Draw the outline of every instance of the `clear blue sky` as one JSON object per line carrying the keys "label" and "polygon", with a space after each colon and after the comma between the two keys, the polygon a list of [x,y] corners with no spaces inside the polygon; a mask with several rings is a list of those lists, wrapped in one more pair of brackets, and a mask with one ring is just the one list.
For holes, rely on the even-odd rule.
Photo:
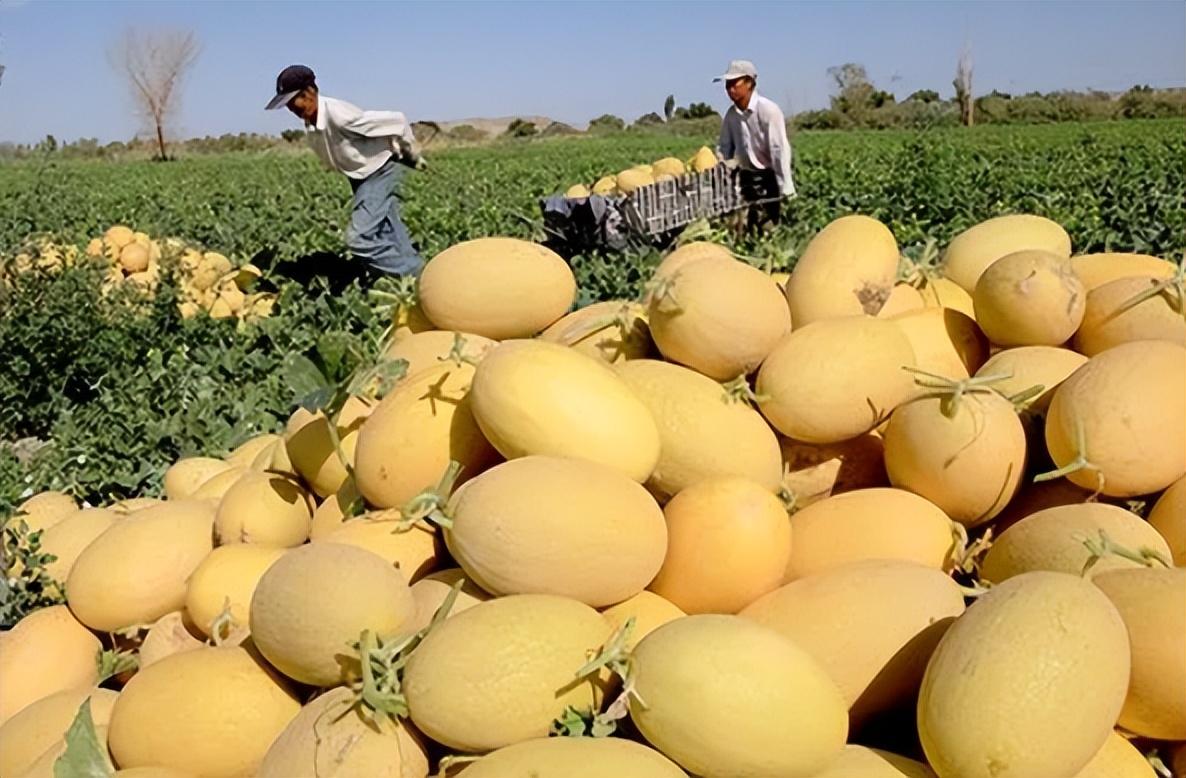
{"label": "clear blue sky", "polygon": [[65,0],[0,0],[0,63],[7,66],[0,89],[0,140],[33,142],[51,133],[63,140],[92,135],[103,141],[131,138],[139,126],[124,85],[108,64],[105,52],[127,25],[184,27],[196,30],[204,49],[187,82],[178,130],[185,136],[251,131],[276,133],[297,123],[287,112],[262,112],[278,71],[293,61],[312,65],[325,92],[370,108],[400,109],[416,120],[537,113],[577,124],[608,111],[630,119],[661,107],[665,95],[674,92],[680,104],[707,100],[722,109],[727,103],[720,86],[710,82],[732,57],[752,58],[760,71],[759,89],[789,112],[825,106],[830,89],[825,69],[849,61],[865,64],[875,84],[902,97],[919,88],[933,88],[948,96],[958,55],[966,40],[972,47],[977,92],[1098,88],[1119,91],[1137,82],[1169,87],[1186,84],[1186,4],[1179,0],[1102,2],[835,2],[831,3],[613,2],[443,2],[429,3],[327,2],[69,2]]}

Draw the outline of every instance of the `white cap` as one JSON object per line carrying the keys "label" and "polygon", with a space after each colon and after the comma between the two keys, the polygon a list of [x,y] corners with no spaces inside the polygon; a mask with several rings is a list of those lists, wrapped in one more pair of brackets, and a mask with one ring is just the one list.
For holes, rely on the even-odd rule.
{"label": "white cap", "polygon": [[757,72],[755,67],[751,61],[745,60],[732,60],[726,73],[713,79],[713,82],[728,81],[743,77],[757,78]]}

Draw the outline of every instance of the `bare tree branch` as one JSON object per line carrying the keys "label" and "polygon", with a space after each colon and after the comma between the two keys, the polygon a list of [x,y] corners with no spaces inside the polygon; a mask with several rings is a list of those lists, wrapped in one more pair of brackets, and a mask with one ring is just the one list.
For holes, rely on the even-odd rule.
{"label": "bare tree branch", "polygon": [[186,73],[198,58],[199,46],[193,31],[165,30],[147,32],[128,28],[111,51],[111,60],[114,67],[125,76],[133,99],[147,124],[155,132],[160,160],[167,158],[165,130],[180,110],[181,85]]}
{"label": "bare tree branch", "polygon": [[970,46],[965,44],[960,56],[957,66],[956,76],[953,82],[960,111],[962,123],[966,126],[972,126],[974,122],[974,103],[972,87],[973,69]]}

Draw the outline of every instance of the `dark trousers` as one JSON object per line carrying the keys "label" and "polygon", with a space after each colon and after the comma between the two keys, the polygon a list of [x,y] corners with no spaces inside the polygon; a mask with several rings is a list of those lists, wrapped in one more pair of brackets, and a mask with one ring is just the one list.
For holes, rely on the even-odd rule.
{"label": "dark trousers", "polygon": [[778,225],[781,220],[781,192],[775,173],[769,170],[749,170],[741,169],[739,181],[742,195],[751,204],[747,210],[746,221],[746,229],[751,230],[768,223]]}

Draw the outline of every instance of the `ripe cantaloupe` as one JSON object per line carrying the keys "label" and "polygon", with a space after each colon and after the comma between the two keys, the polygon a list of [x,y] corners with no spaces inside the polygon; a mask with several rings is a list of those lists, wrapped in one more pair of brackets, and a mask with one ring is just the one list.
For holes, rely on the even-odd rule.
{"label": "ripe cantaloupe", "polygon": [[212,622],[228,607],[235,627],[247,630],[251,598],[260,579],[270,566],[284,555],[286,548],[256,544],[236,544],[216,548],[199,564],[190,577],[186,591],[185,609],[195,626],[206,636],[212,635]]}
{"label": "ripe cantaloupe", "polygon": [[395,521],[383,519],[382,514],[365,515],[348,521],[315,541],[352,545],[372,552],[390,563],[402,573],[409,583],[413,583],[437,567],[443,549],[438,532],[433,527],[420,523],[404,531],[397,531]]}
{"label": "ripe cantaloupe", "polygon": [[478,753],[548,735],[551,724],[569,706],[579,709],[599,706],[605,690],[605,680],[596,674],[578,679],[576,673],[611,635],[608,622],[592,608],[569,598],[535,594],[508,596],[481,603],[445,620],[424,639],[407,664],[403,684],[413,724],[431,739],[453,749]]}
{"label": "ripe cantaloupe", "polygon": [[766,487],[746,478],[732,476],[703,480],[678,493],[663,510],[667,525],[667,550],[661,568],[649,588],[688,613],[736,613],[755,600],[781,585],[791,552],[791,525],[782,502]]}
{"label": "ripe cantaloupe", "polygon": [[721,384],[688,368],[654,360],[632,360],[616,367],[616,372],[649,409],[659,429],[661,443],[659,459],[647,484],[648,488],[662,499],[666,499],[690,486],[710,478],[734,475],[749,478],[772,492],[778,488],[782,472],[779,445],[775,435],[761,415],[742,400],[730,400]]}
{"label": "ripe cantaloupe", "polygon": [[504,778],[522,775],[537,778],[567,778],[578,775],[585,778],[680,778],[687,774],[659,752],[638,743],[620,738],[568,737],[553,737],[527,740],[494,751],[467,767],[462,774],[467,778]]}
{"label": "ripe cantaloupe", "polygon": [[1087,362],[1087,357],[1069,349],[1046,346],[1029,346],[1002,350],[990,357],[975,373],[976,377],[993,376],[1004,376],[1001,380],[994,382],[992,387],[1008,398],[1035,387],[1042,387],[1042,392],[1028,401],[1026,407],[1035,412],[1044,412],[1048,406],[1056,388],[1077,369]]}
{"label": "ripe cantaloupe", "polygon": [[648,308],[648,319],[655,344],[668,360],[684,364],[716,380],[727,380],[749,373],[758,367],[783,336],[791,330],[791,315],[777,286],[765,273],[745,263],[729,259],[706,258],[686,265],[660,283],[666,287],[652,296]]}
{"label": "ripe cantaloupe", "polygon": [[[1082,575],[1091,556],[1087,541],[1100,543],[1100,532],[1105,533],[1111,542],[1134,551],[1148,550],[1167,560],[1171,557],[1169,547],[1157,531],[1139,516],[1119,507],[1095,502],[1054,507],[1036,512],[1013,525],[996,537],[981,566],[981,576],[985,581],[998,582],[1022,573],[1037,570],[1048,570]],[[1139,566],[1136,562],[1108,553],[1093,563],[1089,573],[1093,576],[1109,570]]]}
{"label": "ripe cantaloupe", "polygon": [[278,434],[267,433],[252,437],[237,447],[225,458],[228,463],[249,469],[258,456],[265,450],[274,445],[282,439]]}
{"label": "ripe cantaloupe", "polygon": [[347,689],[337,687],[307,703],[271,743],[258,769],[254,774],[258,778],[296,778],[300,776],[317,776],[324,778],[359,776],[370,778],[424,778],[428,775],[429,765],[424,745],[410,728],[386,716],[377,716],[374,724],[355,706],[354,693]]}
{"label": "ripe cantaloupe", "polygon": [[92,718],[96,727],[106,727],[110,719],[111,710],[118,695],[116,691],[85,686],[63,690],[45,697],[27,706],[0,727],[0,776],[18,776],[34,764],[42,753],[63,738],[83,703],[89,699]]}
{"label": "ripe cantaloupe", "polygon": [[635,595],[650,583],[662,565],[668,538],[663,513],[652,497],[638,483],[603,465],[575,459],[531,456],[505,462],[469,482],[449,505],[451,524],[444,533],[450,552],[471,579],[483,589],[497,595],[538,593],[565,596],[595,607],[609,606]]}
{"label": "ripe cantaloupe", "polygon": [[940,570],[909,562],[893,560],[870,560],[847,564],[794,581],[770,593],[745,608],[740,615],[774,629],[811,654],[841,688],[854,721],[888,710],[910,698],[917,690],[931,653],[951,621],[964,612],[963,594],[954,580]]}
{"label": "ripe cantaloupe", "polygon": [[1086,305],[1086,290],[1065,256],[1038,250],[1015,252],[999,259],[985,269],[977,283],[973,295],[976,322],[992,342],[1003,347],[1042,345],[1057,346],[1069,340],[1082,322]]}
{"label": "ripe cantaloupe", "polygon": [[1172,555],[1173,565],[1181,567],[1186,565],[1186,476],[1175,481],[1158,499],[1148,517],[1149,524],[1155,528],[1167,542]]}
{"label": "ripe cantaloupe", "polygon": [[633,597],[601,611],[602,614],[615,630],[621,629],[628,619],[633,618],[634,622],[630,633],[625,642],[625,647],[630,651],[644,637],[655,629],[668,622],[687,615],[683,610],[663,597],[649,590],[644,590]]}
{"label": "ripe cantaloupe", "polygon": [[476,369],[466,362],[460,365],[450,362],[426,369],[404,380],[384,398],[362,426],[355,451],[355,482],[368,503],[379,508],[399,508],[425,490],[437,485],[453,460],[461,464],[463,480],[478,475],[498,460],[497,453],[483,435],[474,417],[474,399],[470,392]]}
{"label": "ripe cantaloupe", "polygon": [[97,657],[101,647],[98,639],[79,622],[63,604],[36,610],[23,617],[11,630],[0,636],[0,726],[27,706],[54,693],[73,688],[94,686],[98,681]]}
{"label": "ripe cantaloupe", "polygon": [[224,460],[207,457],[190,457],[178,460],[165,471],[164,478],[164,493],[167,500],[177,500],[186,499],[204,483],[222,471],[230,469],[234,466]]}
{"label": "ripe cantaloupe", "polygon": [[310,526],[309,536],[310,540],[315,540],[335,530],[350,517],[345,514],[362,498],[352,478],[347,478],[336,493],[328,497],[314,510]]}
{"label": "ripe cantaloupe", "polygon": [[1154,739],[1176,741],[1186,740],[1186,607],[1186,568],[1154,568],[1108,571],[1092,579],[1117,608],[1127,628],[1132,654],[1132,666],[1127,696],[1119,716],[1119,726],[1131,732]]}
{"label": "ripe cantaloupe", "polygon": [[955,380],[965,379],[978,370],[988,357],[988,344],[975,321],[957,310],[946,308],[923,308],[888,318],[903,331],[910,343],[916,357],[916,367],[927,372]]}
{"label": "ripe cantaloupe", "polygon": [[[349,475],[336,449],[329,431],[329,422],[320,410],[315,415],[301,408],[289,419],[285,450],[292,467],[317,495],[324,498],[335,493]],[[374,402],[357,396],[351,396],[346,400],[335,421],[336,433],[341,446],[341,452],[347,463],[354,464],[359,429],[375,408]]]}
{"label": "ripe cantaloupe", "polygon": [[652,167],[654,175],[669,175],[674,177],[678,177],[686,174],[687,170],[685,163],[680,159],[673,157],[665,157],[653,163]]}
{"label": "ripe cantaloupe", "polygon": [[1074,775],[1074,778],[1156,778],[1157,774],[1150,763],[1141,752],[1119,733],[1113,732],[1109,736],[1100,750],[1084,768]]}
{"label": "ripe cantaloupe", "polygon": [[1072,267],[1083,283],[1088,292],[1118,279],[1136,276],[1149,276],[1164,279],[1173,277],[1177,269],[1174,263],[1150,255],[1130,253],[1097,253],[1071,257]]}
{"label": "ripe cantaloupe", "polygon": [[616,185],[618,190],[623,194],[628,196],[640,188],[650,185],[654,183],[654,176],[648,171],[636,168],[632,168],[620,172],[616,177]]}
{"label": "ripe cantaloupe", "polygon": [[376,554],[353,546],[319,541],[290,551],[269,567],[256,585],[248,614],[253,641],[268,662],[286,675],[305,684],[327,687],[338,685],[357,676],[358,660],[349,647],[366,629],[380,637],[390,637],[404,630],[415,619],[415,605],[404,576]]}
{"label": "ripe cantaloupe", "polygon": [[477,335],[439,330],[430,330],[413,334],[392,343],[385,353],[385,358],[389,360],[405,360],[408,364],[404,377],[406,379],[426,370],[438,366],[447,359],[453,350],[458,337],[462,338],[461,354],[465,357],[479,362],[486,352],[496,344],[493,340]]}
{"label": "ripe cantaloupe", "polygon": [[707,241],[693,241],[679,246],[664,257],[653,273],[652,280],[657,281],[673,275],[691,263],[707,258],[736,259],[730,249],[723,245]]}
{"label": "ripe cantaloupe", "polygon": [[890,752],[849,743],[844,749],[839,758],[822,772],[817,774],[814,778],[935,778],[935,773],[925,764]]}
{"label": "ripe cantaloupe", "polygon": [[214,523],[215,534],[219,545],[247,543],[278,547],[294,547],[307,541],[312,514],[312,501],[307,493],[294,481],[283,476],[253,471],[242,475],[227,491],[219,503]]}
{"label": "ripe cantaloupe", "polygon": [[432,258],[421,272],[418,283],[419,304],[438,329],[472,333],[496,340],[529,337],[543,330],[567,312],[575,299],[576,283],[571,270],[563,258],[543,246],[514,238],[488,237],[454,244]]}
{"label": "ripe cantaloupe", "polygon": [[465,580],[447,615],[455,615],[491,598],[490,594],[484,591],[469,579],[461,568],[454,567],[428,574],[411,585],[410,589],[416,604],[417,613],[416,622],[412,628],[418,630],[428,626],[433,617],[449,595],[457,581]]}
{"label": "ripe cantaloupe", "polygon": [[1175,290],[1166,290],[1134,306],[1129,305],[1137,297],[1157,285],[1158,279],[1147,275],[1114,280],[1095,289],[1087,294],[1085,314],[1073,341],[1074,349],[1089,357],[1120,344],[1138,340],[1164,340],[1186,346],[1186,319],[1182,311],[1183,300],[1179,299]]}
{"label": "ripe cantaloupe", "polygon": [[241,466],[235,466],[230,469],[221,472],[207,480],[193,492],[188,499],[201,500],[212,500],[221,501],[227,492],[242,476],[248,472],[249,468]]}
{"label": "ripe cantaloupe", "polygon": [[1011,403],[996,393],[968,393],[945,413],[948,398],[923,397],[904,404],[895,410],[885,431],[885,461],[891,484],[927,497],[953,519],[967,526],[976,526],[998,515],[1020,488],[1026,465],[1026,441],[1024,429]]}
{"label": "ripe cantaloupe", "polygon": [[473,415],[486,438],[507,459],[530,455],[539,455],[580,458],[609,466],[641,483],[648,479],[660,459],[660,433],[648,408],[609,366],[593,358],[557,344],[537,341],[508,341],[493,349],[476,369],[470,394]]}
{"label": "ripe cantaloupe", "polygon": [[870,559],[890,559],[914,562],[936,569],[944,569],[949,562],[954,545],[951,520],[936,505],[910,492],[889,488],[874,488],[842,493],[817,502],[791,516],[792,550],[785,580],[790,581],[824,572],[851,562]]}
{"label": "ripe cantaloupe", "polygon": [[[168,613],[159,619],[148,629],[137,651],[138,669],[142,669],[175,654],[203,647],[207,644],[194,636],[202,634],[184,609]],[[228,642],[234,638],[228,635]]]}
{"label": "ripe cantaloupe", "polygon": [[74,498],[61,492],[53,491],[47,491],[33,495],[19,505],[14,518],[22,520],[26,523],[28,533],[47,529],[63,519],[68,515],[78,510],[78,506]]}
{"label": "ripe cantaloupe", "polygon": [[791,510],[798,510],[834,494],[889,485],[884,466],[884,446],[882,438],[872,432],[840,443],[815,445],[784,438],[779,441],[785,470],[780,488],[792,497]]}
{"label": "ripe cantaloupe", "polygon": [[914,366],[915,357],[908,339],[893,322],[866,317],[849,317],[820,321],[792,331],[774,348],[759,371],[756,386],[761,411],[777,430],[788,437],[808,443],[834,443],[854,438],[873,429],[914,392],[913,378],[903,367]]}
{"label": "ripe cantaloupe", "polygon": [[582,184],[577,184],[568,188],[565,193],[565,197],[568,199],[583,199],[589,197],[590,193],[587,187]]}
{"label": "ripe cantaloupe", "polygon": [[692,160],[691,165],[696,172],[704,172],[711,169],[717,165],[719,160],[715,152],[707,146],[702,146],[697,151]]}
{"label": "ripe cantaloupe", "polygon": [[606,196],[612,195],[616,193],[617,189],[616,177],[612,175],[601,177],[596,181],[592,188],[592,193],[597,195]]}
{"label": "ripe cantaloupe", "polygon": [[265,664],[247,649],[239,647],[206,647],[172,656],[136,673],[121,692],[112,713],[108,741],[115,762],[123,768],[157,766],[191,770],[205,777],[254,775],[270,744],[300,711],[300,703]]}
{"label": "ripe cantaloupe", "polygon": [[836,685],[808,653],[773,630],[737,616],[695,615],[671,621],[648,634],[633,651],[637,696],[630,699],[630,716],[645,739],[692,774],[722,778],[740,775],[800,778],[816,775],[840,755],[848,731],[845,701]]}
{"label": "ripe cantaloupe", "polygon": [[894,285],[899,262],[899,250],[893,235],[885,225],[876,219],[861,215],[849,215],[832,221],[811,239],[792,271],[785,290],[795,327],[799,327],[827,318],[877,314],[889,298]]}
{"label": "ripe cantaloupe", "polygon": [[610,364],[646,357],[653,349],[645,308],[637,303],[625,301],[606,301],[587,306],[564,316],[541,333],[539,337],[543,340],[568,346]]}
{"label": "ripe cantaloupe", "polygon": [[900,282],[894,285],[887,300],[876,315],[880,318],[888,318],[909,312],[919,310],[925,307],[924,299],[918,289],[908,283]]}
{"label": "ripe cantaloupe", "polygon": [[1046,418],[1045,435],[1047,447],[1056,466],[1064,467],[1082,456],[1091,465],[1067,475],[1075,484],[1119,498],[1148,494],[1164,489],[1186,473],[1186,450],[1181,432],[1186,426],[1186,348],[1163,341],[1142,341],[1120,345],[1091,358],[1056,390]]}
{"label": "ripe cantaloupe", "polygon": [[932,277],[927,279],[925,284],[920,290],[920,294],[926,307],[939,307],[957,310],[973,319],[975,316],[973,299],[970,293],[949,278],[941,277]]}
{"label": "ripe cantaloupe", "polygon": [[1128,640],[1121,616],[1099,589],[1079,577],[1057,572],[1029,572],[1007,580],[976,600],[945,634],[928,665],[918,700],[918,728],[927,759],[940,778],[1028,778],[1032,776],[1072,775],[1091,761],[1107,739],[1124,702],[1130,667]]}
{"label": "ripe cantaloupe", "polygon": [[1063,227],[1047,218],[1022,213],[993,218],[975,225],[958,234],[947,247],[942,266],[944,274],[971,295],[981,275],[998,259],[1012,253],[1025,250],[1044,250],[1065,258],[1070,256],[1071,248],[1070,239]]}
{"label": "ripe cantaloupe", "polygon": [[213,548],[213,511],[211,503],[195,501],[170,501],[135,513],[117,522],[85,548],[76,560],[66,584],[66,595],[71,610],[82,623],[95,630],[113,632],[133,626],[150,624],[169,612],[181,609],[185,601],[187,579]]}

